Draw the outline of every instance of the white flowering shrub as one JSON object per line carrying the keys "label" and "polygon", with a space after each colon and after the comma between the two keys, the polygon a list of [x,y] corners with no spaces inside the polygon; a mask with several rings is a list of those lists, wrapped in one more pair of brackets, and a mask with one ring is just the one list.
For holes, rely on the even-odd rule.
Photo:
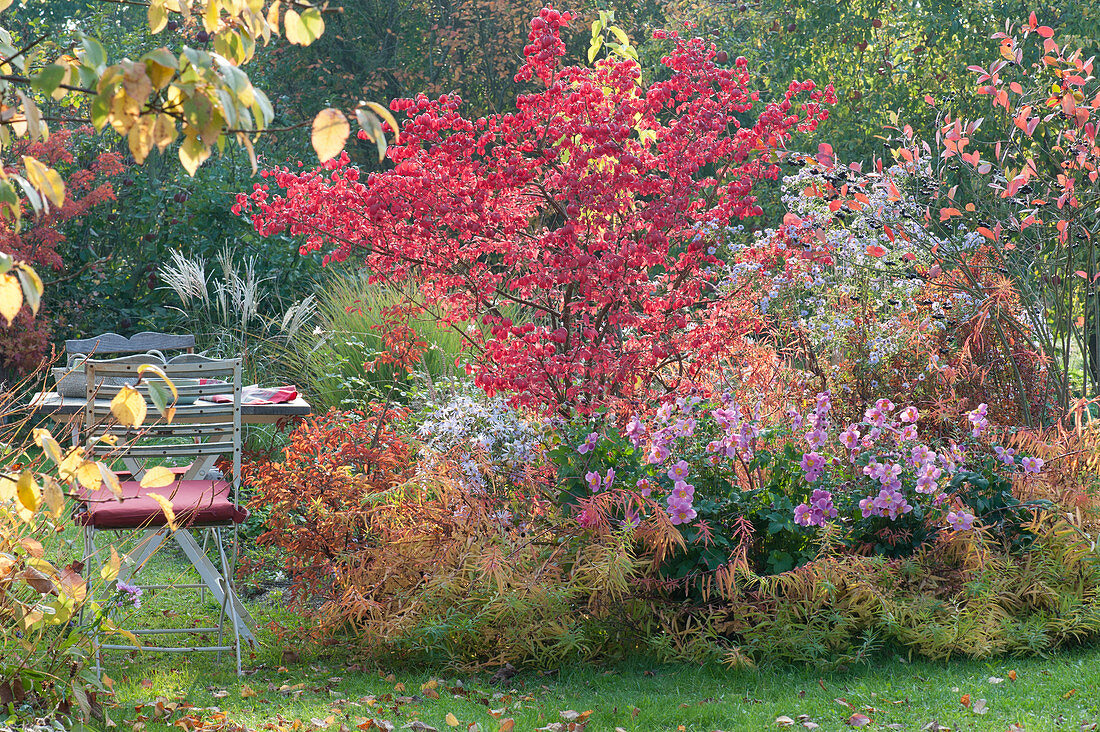
{"label": "white flowering shrub", "polygon": [[[747,237],[735,230],[728,231],[725,290],[728,295],[746,287],[757,288],[761,310],[770,322],[772,340],[796,357],[802,367],[825,379],[829,388],[852,404],[853,415],[884,394],[928,405],[943,388],[963,384],[962,392],[974,391],[961,375],[1009,372],[1008,363],[1027,361],[1032,385],[1042,382],[1042,364],[1021,351],[1030,348],[1035,320],[1020,307],[1019,299],[989,265],[985,237],[962,226],[934,228],[921,198],[931,181],[918,165],[900,164],[872,174],[801,155],[798,172],[783,178],[783,199],[788,211],[781,225]],[[1005,385],[1006,403],[1042,400],[1040,392],[1017,395],[1018,379]],[[991,330],[1015,334],[1003,343],[983,330],[994,315],[999,321]],[[940,264],[948,251],[969,264],[946,271]]]}
{"label": "white flowering shrub", "polygon": [[456,379],[439,384],[428,397],[418,420],[417,431],[423,443],[421,454],[424,469],[436,467],[445,459],[458,468],[459,478],[469,490],[484,491],[496,481],[517,482],[532,468],[540,464],[543,452],[543,431],[540,421],[527,418],[509,405],[505,398],[487,396],[468,382]]}

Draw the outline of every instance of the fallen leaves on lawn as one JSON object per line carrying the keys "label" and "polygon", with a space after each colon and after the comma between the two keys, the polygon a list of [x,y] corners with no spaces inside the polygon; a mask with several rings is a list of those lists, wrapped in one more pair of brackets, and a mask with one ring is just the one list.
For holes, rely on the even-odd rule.
{"label": "fallen leaves on lawn", "polygon": [[1008,676],[1009,680],[1015,682],[1017,678],[1017,672],[1014,670],[1010,670],[1007,676]]}
{"label": "fallen leaves on lawn", "polygon": [[986,701],[983,697],[973,702],[971,707],[971,711],[978,715],[982,715],[986,714],[988,710]]}
{"label": "fallen leaves on lawn", "polygon": [[854,727],[865,727],[871,723],[871,719],[867,716],[861,713],[854,713],[847,721],[847,725]]}

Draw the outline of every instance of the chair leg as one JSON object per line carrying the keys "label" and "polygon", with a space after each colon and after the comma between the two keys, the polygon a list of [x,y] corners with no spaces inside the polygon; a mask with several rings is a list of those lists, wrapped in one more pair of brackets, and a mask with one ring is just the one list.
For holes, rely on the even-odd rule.
{"label": "chair leg", "polygon": [[[223,542],[221,529],[216,529],[215,538],[221,562],[223,590],[223,612],[228,609],[233,628],[235,657],[238,677],[242,675],[240,625],[242,621],[237,612],[236,596],[233,577],[230,573],[234,570],[227,558]],[[234,557],[236,548],[236,531],[234,526]],[[220,644],[221,631],[219,627],[219,646]]]}

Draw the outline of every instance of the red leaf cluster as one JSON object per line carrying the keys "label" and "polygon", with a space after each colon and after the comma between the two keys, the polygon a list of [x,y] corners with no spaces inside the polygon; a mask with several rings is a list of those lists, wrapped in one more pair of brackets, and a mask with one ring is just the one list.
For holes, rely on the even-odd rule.
{"label": "red leaf cluster", "polygon": [[722,264],[715,250],[729,224],[761,212],[752,193],[756,181],[777,178],[776,151],[797,131],[813,130],[834,100],[832,89],[818,90],[812,82],[793,82],[779,101],[761,104],[743,62],[724,69],[715,63],[716,50],[699,39],[679,39],[663,61],[669,77],[644,86],[637,62],[607,58],[590,67],[560,65],[565,49],[559,35],[571,16],[546,8],[533,20],[518,80],[539,80],[542,90],[516,98],[516,111],[471,120],[462,116],[457,96],[395,100],[390,108],[406,116],[399,140],[388,151],[393,167],[364,179],[343,157],[306,173],[281,169],[266,172],[268,182],[239,197],[234,210],[251,216],[257,231],[268,235],[283,231],[304,236],[303,252],[325,249],[327,261],[343,261],[356,252],[364,256],[374,282],[417,282],[423,300],[450,322],[480,321],[484,329],[465,329],[476,362],[476,382],[488,392],[511,392],[516,403],[569,413],[668,388],[670,378],[680,386],[753,326],[731,308],[717,310]]}

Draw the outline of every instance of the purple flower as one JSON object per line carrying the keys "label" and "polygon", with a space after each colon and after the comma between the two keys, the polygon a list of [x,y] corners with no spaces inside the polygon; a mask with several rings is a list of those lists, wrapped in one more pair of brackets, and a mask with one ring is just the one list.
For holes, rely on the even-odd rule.
{"label": "purple flower", "polygon": [[966,531],[972,528],[975,520],[975,516],[965,511],[952,512],[947,513],[947,521],[951,528],[956,531]]}
{"label": "purple flower", "polygon": [[599,436],[597,432],[591,432],[586,438],[582,444],[577,447],[577,452],[583,455],[592,451],[598,442]]}
{"label": "purple flower", "polygon": [[882,515],[881,511],[875,506],[873,497],[867,497],[860,500],[859,505],[863,517],[867,518],[873,515]]}
{"label": "purple flower", "polygon": [[871,407],[865,411],[865,421],[874,426],[880,428],[885,424],[886,419],[886,415],[880,407]]}
{"label": "purple flower", "polygon": [[860,443],[860,433],[856,424],[851,424],[841,434],[840,436],[842,444],[849,450],[856,450]]}
{"label": "purple flower", "polygon": [[693,418],[685,418],[677,420],[671,431],[676,435],[682,437],[688,437],[693,434],[696,424],[696,420]]}
{"label": "purple flower", "polygon": [[588,486],[593,493],[598,492],[601,487],[601,477],[597,471],[589,471],[585,476]]}
{"label": "purple flower", "polygon": [[119,603],[120,607],[124,603],[128,604],[136,609],[140,609],[143,592],[142,588],[127,583],[119,579],[116,585],[116,589],[120,594]]}
{"label": "purple flower", "polygon": [[884,412],[890,412],[894,410],[895,406],[893,402],[886,398],[882,398],[877,401],[875,405],[876,408]]}
{"label": "purple flower", "polygon": [[626,435],[636,449],[640,446],[646,431],[645,425],[634,415],[626,426]]}
{"label": "purple flower", "polygon": [[666,461],[670,455],[670,450],[666,445],[655,443],[650,448],[645,461],[651,464],[660,464]]}
{"label": "purple flower", "polygon": [[814,428],[814,429],[806,433],[805,438],[811,447],[811,448],[816,450],[824,445],[827,439],[827,433],[823,430],[819,428]]}
{"label": "purple flower", "polygon": [[688,464],[685,460],[681,460],[669,467],[667,475],[672,481],[681,481],[688,476],[690,469]]}
{"label": "purple flower", "polygon": [[793,515],[795,523],[804,526],[810,526],[812,521],[811,511],[809,506],[805,502],[795,507]]}
{"label": "purple flower", "polygon": [[1042,469],[1044,464],[1044,460],[1040,458],[1030,457],[1026,457],[1022,459],[1022,466],[1025,473],[1029,473],[1038,474]]}
{"label": "purple flower", "polygon": [[938,455],[925,445],[917,445],[912,449],[911,454],[910,464],[914,466],[923,465],[934,463]]}
{"label": "purple flower", "polygon": [[944,472],[932,463],[927,463],[922,466],[915,490],[919,493],[930,494],[934,494],[939,486],[937,482]]}
{"label": "purple flower", "polygon": [[824,457],[816,452],[810,452],[804,454],[800,464],[804,472],[804,475],[807,482],[815,482],[821,478],[826,462]]}
{"label": "purple flower", "polygon": [[668,510],[670,515],[672,524],[677,525],[688,523],[696,517],[697,513],[693,508],[680,506],[670,506]]}
{"label": "purple flower", "polygon": [[980,436],[984,430],[988,427],[989,423],[986,417],[988,408],[988,404],[982,403],[978,407],[967,414],[968,421],[970,422],[972,435],[974,437]]}
{"label": "purple flower", "polygon": [[609,468],[604,479],[604,488],[609,489],[611,488],[615,479],[616,474],[614,468]]}
{"label": "purple flower", "polygon": [[897,433],[897,440],[899,443],[909,441],[916,441],[918,434],[917,426],[914,424],[908,424]]}
{"label": "purple flower", "polygon": [[878,515],[884,515],[891,520],[895,520],[898,516],[911,511],[912,507],[907,501],[905,497],[899,490],[887,488],[883,488],[878,495],[873,501],[874,505],[879,511]]}
{"label": "purple flower", "polygon": [[998,459],[1007,466],[1011,467],[1015,467],[1015,459],[1016,451],[1010,448],[1006,449],[1000,446],[994,446],[993,449]]}
{"label": "purple flower", "polygon": [[674,486],[669,498],[670,502],[674,500],[680,503],[686,502],[688,505],[692,502],[694,494],[694,486],[682,481],[677,481]]}
{"label": "purple flower", "polygon": [[647,497],[652,493],[653,486],[647,478],[637,479],[636,486],[643,497]]}
{"label": "purple flower", "polygon": [[821,489],[815,489],[812,494],[808,503],[801,504],[795,508],[794,515],[795,522],[804,526],[824,526],[828,520],[837,516],[837,511],[833,503],[832,495],[829,491]]}
{"label": "purple flower", "polygon": [[898,416],[901,422],[906,423],[917,423],[919,416],[917,408],[913,406],[909,406],[901,411]]}

